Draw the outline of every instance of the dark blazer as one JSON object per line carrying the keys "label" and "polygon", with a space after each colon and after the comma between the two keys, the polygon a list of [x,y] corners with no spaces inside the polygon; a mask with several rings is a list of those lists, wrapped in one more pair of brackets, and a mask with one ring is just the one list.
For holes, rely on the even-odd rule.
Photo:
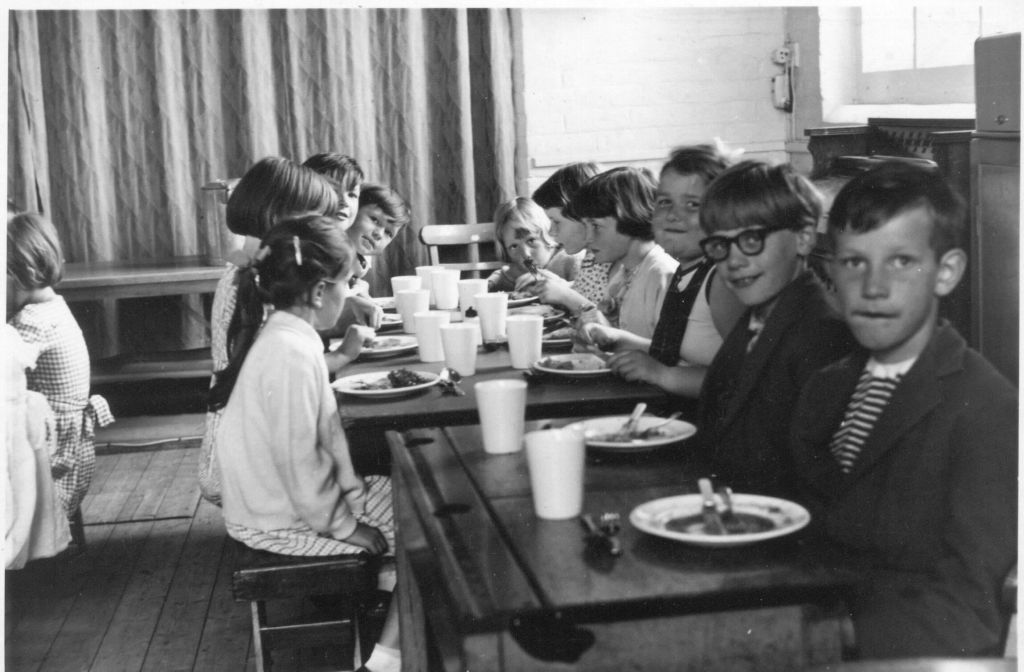
{"label": "dark blazer", "polygon": [[848,329],[828,302],[823,286],[810,271],[805,271],[780,293],[750,354],[746,352],[750,310],[737,322],[710,365],[702,388],[697,452],[712,464],[716,477],[736,490],[783,495],[791,495],[796,485],[788,447],[791,420],[800,389],[813,372],[849,353],[855,344]]}
{"label": "dark blazer", "polygon": [[793,432],[794,459],[805,486],[814,521],[868,566],[867,580],[852,604],[857,645],[863,657],[997,655],[1003,625],[997,593],[1016,558],[1017,462],[1017,390],[944,322],[905,376],[878,420],[850,474],[843,474],[827,449],[869,355],[861,351],[816,374],[807,384],[799,404]]}

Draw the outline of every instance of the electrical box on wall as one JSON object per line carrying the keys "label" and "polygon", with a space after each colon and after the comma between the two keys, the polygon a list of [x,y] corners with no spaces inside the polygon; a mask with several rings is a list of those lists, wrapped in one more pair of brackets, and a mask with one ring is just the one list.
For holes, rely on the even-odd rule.
{"label": "electrical box on wall", "polygon": [[789,75],[785,74],[782,74],[772,77],[772,97],[773,105],[777,108],[786,111],[792,111],[792,102],[790,80]]}

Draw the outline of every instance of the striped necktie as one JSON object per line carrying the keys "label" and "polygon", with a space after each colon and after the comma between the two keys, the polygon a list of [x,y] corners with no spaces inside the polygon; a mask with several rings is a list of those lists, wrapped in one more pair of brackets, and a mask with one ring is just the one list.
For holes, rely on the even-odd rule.
{"label": "striped necktie", "polygon": [[860,378],[846,410],[842,423],[832,438],[829,448],[844,473],[850,472],[869,436],[877,420],[884,410],[901,378],[881,378],[874,376],[869,369],[865,369]]}

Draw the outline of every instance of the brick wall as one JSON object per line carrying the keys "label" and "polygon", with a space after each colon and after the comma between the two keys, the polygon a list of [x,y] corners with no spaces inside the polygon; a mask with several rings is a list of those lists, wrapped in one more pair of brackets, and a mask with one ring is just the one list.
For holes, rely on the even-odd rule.
{"label": "brick wall", "polygon": [[785,42],[785,9],[777,7],[756,8],[614,9],[523,9],[523,25],[526,131],[530,192],[562,164],[577,160],[596,160],[607,166],[627,164],[647,166],[657,171],[670,148],[720,137],[732,146],[745,148],[748,156],[784,161],[789,115],[772,107],[770,79],[782,69],[770,61],[771,51]]}

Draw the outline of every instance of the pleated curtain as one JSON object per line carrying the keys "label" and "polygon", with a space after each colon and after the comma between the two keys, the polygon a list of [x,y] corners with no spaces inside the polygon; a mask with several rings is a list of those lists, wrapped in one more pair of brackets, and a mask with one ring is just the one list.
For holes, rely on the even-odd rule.
{"label": "pleated curtain", "polygon": [[[335,151],[355,156],[371,181],[388,184],[408,199],[414,222],[376,264],[370,279],[374,293],[389,294],[387,278],[427,261],[416,235],[423,224],[489,221],[497,202],[512,197],[525,176],[516,141],[521,113],[521,92],[517,92],[516,9],[253,10],[14,11],[9,14],[8,196],[22,207],[47,213],[60,231],[67,261],[146,259],[199,254],[203,183],[239,176],[260,157],[277,154],[301,161],[319,151]],[[195,298],[119,300],[123,341],[131,349],[197,347],[209,343],[203,305]],[[86,307],[74,307],[88,335],[91,315]]]}

